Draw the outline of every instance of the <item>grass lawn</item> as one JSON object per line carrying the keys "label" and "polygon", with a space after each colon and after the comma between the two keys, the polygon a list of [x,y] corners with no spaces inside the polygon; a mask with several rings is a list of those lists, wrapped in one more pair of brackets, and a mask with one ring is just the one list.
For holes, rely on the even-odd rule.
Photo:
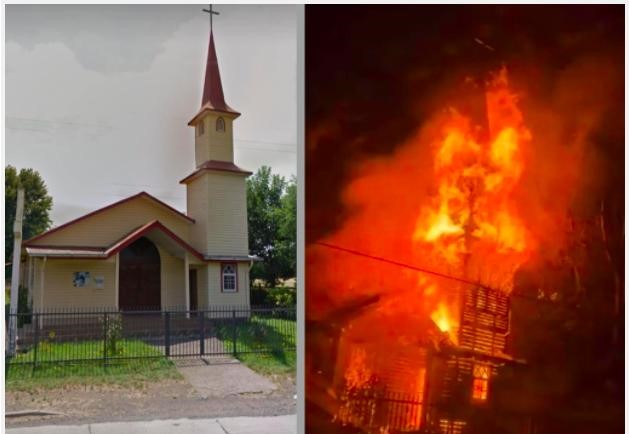
{"label": "grass lawn", "polygon": [[[296,322],[293,320],[277,318],[263,318],[255,316],[249,320],[236,323],[236,358],[254,370],[266,375],[286,374],[294,376],[296,368],[296,349],[295,345],[296,327]],[[218,327],[218,333],[228,349],[232,349],[234,329],[232,324],[227,323]],[[264,352],[258,352],[262,350],[269,350]]]}
{"label": "grass lawn", "polygon": [[[12,361],[26,363],[22,365],[11,365],[6,372],[6,390],[28,390],[40,387],[55,387],[71,384],[116,384],[130,386],[137,386],[146,381],[158,381],[162,379],[176,379],[181,377],[171,361],[162,356],[159,350],[141,341],[122,340],[118,343],[114,357],[110,353],[107,366],[103,366],[103,341],[94,341],[55,343],[43,342],[38,345],[37,352],[38,366],[33,370],[34,349],[17,355]],[[155,356],[155,359],[116,360],[115,357],[138,357]],[[59,363],[52,363],[56,360],[70,360],[73,359],[100,359],[90,361]]]}

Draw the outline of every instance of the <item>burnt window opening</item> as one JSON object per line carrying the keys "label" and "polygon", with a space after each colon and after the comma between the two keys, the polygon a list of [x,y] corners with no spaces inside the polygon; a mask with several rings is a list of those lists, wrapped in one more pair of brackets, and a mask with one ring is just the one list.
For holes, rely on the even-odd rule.
{"label": "burnt window opening", "polygon": [[225,132],[225,122],[223,118],[221,117],[219,117],[216,122],[216,131],[219,132]]}
{"label": "burnt window opening", "polygon": [[443,418],[439,420],[439,427],[442,434],[462,434],[466,426],[466,422],[461,420],[454,420]]}
{"label": "burnt window opening", "polygon": [[478,288],[476,291],[476,307],[480,309],[486,309],[487,307],[487,300],[488,296],[487,291],[485,288]]}
{"label": "burnt window opening", "polygon": [[472,397],[472,400],[478,402],[483,402],[487,400],[488,396],[490,369],[489,365],[479,364],[474,364],[473,369]]}

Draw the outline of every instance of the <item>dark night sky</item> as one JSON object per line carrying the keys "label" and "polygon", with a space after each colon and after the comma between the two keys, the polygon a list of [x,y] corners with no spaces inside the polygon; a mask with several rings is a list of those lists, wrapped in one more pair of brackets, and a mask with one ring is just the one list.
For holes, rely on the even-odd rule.
{"label": "dark night sky", "polygon": [[[554,78],[577,59],[590,55],[610,60],[620,72],[616,77],[624,77],[624,5],[600,6],[583,5],[461,6],[454,5],[370,6],[310,6],[306,6],[306,215],[307,241],[311,242],[333,230],[343,221],[343,210],[339,197],[351,166],[362,157],[390,152],[418,127],[418,119],[442,106],[443,88],[464,76],[481,76],[504,63],[515,77],[528,80],[527,87],[533,96],[542,97],[552,87]],[[597,133],[605,154],[619,163],[610,169],[610,185],[623,184],[624,120],[624,83],[620,78],[614,85],[614,99],[606,122]],[[495,48],[494,53],[475,42],[478,38]]]}

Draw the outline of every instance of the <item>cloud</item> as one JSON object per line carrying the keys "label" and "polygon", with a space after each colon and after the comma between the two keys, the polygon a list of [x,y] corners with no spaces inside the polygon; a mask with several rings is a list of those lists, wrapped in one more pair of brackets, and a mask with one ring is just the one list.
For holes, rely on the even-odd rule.
{"label": "cloud", "polygon": [[[81,210],[97,208],[142,190],[152,193],[181,210],[185,210],[185,188],[177,182],[194,170],[194,135],[187,122],[199,109],[206,52],[208,24],[198,7],[126,6],[51,6],[33,7],[10,5],[7,9],[6,76],[6,163],[19,167],[32,167],[42,174],[55,201],[53,219],[56,225],[77,216]],[[223,25],[215,27],[219,60],[226,97],[229,103],[244,114],[235,123],[236,164],[254,171],[264,164],[286,177],[296,173],[296,27],[293,7],[253,8],[224,8]],[[263,20],[274,12],[277,19],[272,26]],[[239,33],[238,29],[249,23],[252,28]],[[260,25],[270,31],[256,33]],[[238,22],[231,28],[228,22]]]}

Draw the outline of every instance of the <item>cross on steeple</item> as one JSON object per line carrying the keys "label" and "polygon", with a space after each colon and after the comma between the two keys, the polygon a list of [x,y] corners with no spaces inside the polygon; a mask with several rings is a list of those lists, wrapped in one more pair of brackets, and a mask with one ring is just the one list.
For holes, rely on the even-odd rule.
{"label": "cross on steeple", "polygon": [[202,11],[208,13],[210,18],[210,30],[212,33],[213,21],[213,15],[219,15],[219,12],[214,11],[213,8],[212,4],[210,4],[209,7],[209,9],[202,9]]}

